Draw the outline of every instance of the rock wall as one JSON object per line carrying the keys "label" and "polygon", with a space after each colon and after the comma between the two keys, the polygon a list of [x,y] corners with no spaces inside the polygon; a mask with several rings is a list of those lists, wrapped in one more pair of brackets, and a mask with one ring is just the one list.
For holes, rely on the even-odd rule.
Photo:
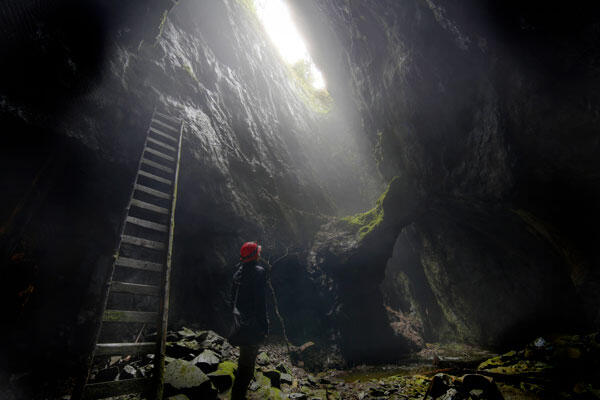
{"label": "rock wall", "polygon": [[[0,96],[0,117],[7,130],[22,133],[11,138],[1,162],[9,168],[2,172],[10,184],[1,213],[4,218],[2,282],[13,329],[2,332],[2,343],[17,343],[16,347],[2,349],[6,362],[1,371],[27,371],[33,360],[55,359],[59,352],[64,367],[77,358],[90,336],[90,322],[98,311],[98,299],[106,276],[151,113],[155,106],[185,119],[185,128],[175,234],[171,323],[191,323],[224,332],[228,329],[229,282],[241,243],[248,240],[261,241],[267,259],[289,254],[272,272],[285,316],[290,318],[294,338],[302,342],[319,335],[317,320],[325,317],[317,299],[308,296],[314,285],[300,267],[315,231],[329,217],[365,209],[382,190],[374,162],[354,120],[337,107],[328,114],[317,113],[302,99],[290,72],[271,45],[247,1],[190,0],[177,2],[132,2],[123,8],[92,1],[75,5],[69,1],[44,6],[35,1],[3,5],[10,24],[3,24],[15,42],[30,45],[28,52],[13,45],[3,47],[2,65],[11,75],[3,75]],[[289,274],[298,276],[298,285],[289,286]]]}
{"label": "rock wall", "polygon": [[[418,183],[430,208],[409,225],[398,229],[395,250],[387,249],[388,262],[375,267],[387,270],[381,284],[391,323],[407,332],[420,332],[428,340],[458,340],[491,345],[531,339],[537,330],[565,331],[598,327],[598,296],[592,292],[598,285],[598,259],[592,244],[597,238],[599,172],[597,131],[600,126],[598,96],[598,6],[556,7],[538,1],[524,5],[514,2],[493,3],[472,1],[292,1],[299,23],[315,57],[329,78],[334,98],[351,97],[358,108],[381,172],[388,180],[399,174]],[[374,266],[364,264],[365,275]]]}

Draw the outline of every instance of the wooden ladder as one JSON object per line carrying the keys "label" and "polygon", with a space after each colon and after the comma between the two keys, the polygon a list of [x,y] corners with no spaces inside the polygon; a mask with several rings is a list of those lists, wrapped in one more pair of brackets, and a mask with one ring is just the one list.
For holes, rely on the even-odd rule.
{"label": "wooden ladder", "polygon": [[[127,207],[116,252],[105,290],[102,312],[94,343],[94,349],[87,361],[87,374],[73,393],[73,399],[98,399],[139,392],[151,399],[162,399],[164,374],[165,350],[169,303],[170,276],[178,177],[180,163],[183,128],[184,121],[154,110],[140,159],[135,180]],[[142,355],[154,353],[152,377],[105,381],[89,383],[90,373],[96,357]],[[115,329],[115,323],[131,330],[143,324],[156,325],[156,342],[103,342],[103,331],[119,334],[119,329]],[[111,303],[116,297],[130,304],[142,302],[150,311],[114,309]],[[156,284],[139,283],[140,275],[148,281],[155,280]],[[154,297],[154,305],[150,299]]]}

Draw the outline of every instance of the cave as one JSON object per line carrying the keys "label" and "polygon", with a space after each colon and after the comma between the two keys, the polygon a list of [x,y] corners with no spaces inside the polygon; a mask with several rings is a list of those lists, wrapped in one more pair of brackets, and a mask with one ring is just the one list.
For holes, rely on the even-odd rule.
{"label": "cave", "polygon": [[[267,310],[270,334],[262,346],[248,399],[337,399],[600,398],[600,227],[600,4],[581,3],[456,0],[164,0],[113,2],[98,0],[9,0],[0,5],[0,124],[2,130],[0,233],[0,291],[3,320],[0,335],[0,399],[73,399],[82,376],[114,381],[151,376],[152,357],[125,354],[90,363],[106,307],[138,312],[159,305],[169,312],[164,331],[150,323],[112,326],[109,340],[144,341],[165,336],[167,365],[192,365],[204,377],[202,389],[183,391],[166,377],[164,399],[228,399],[239,352],[226,341],[232,326],[232,282],[244,242],[258,242],[268,274]],[[131,214],[133,197],[147,205],[157,192],[138,179],[143,163],[171,173],[173,192],[149,209],[171,210],[160,224],[170,242],[160,300],[130,293],[111,295],[111,282],[133,278],[140,286],[153,280],[141,272],[120,272],[118,258],[137,256],[123,249],[123,241],[159,226],[148,222],[136,232],[130,225],[149,213]],[[296,44],[277,42],[288,34],[272,33],[265,18],[276,26],[296,29],[304,47],[290,55]],[[154,136],[157,130],[180,132],[168,147]],[[216,365],[206,361],[206,351],[219,359]]]}

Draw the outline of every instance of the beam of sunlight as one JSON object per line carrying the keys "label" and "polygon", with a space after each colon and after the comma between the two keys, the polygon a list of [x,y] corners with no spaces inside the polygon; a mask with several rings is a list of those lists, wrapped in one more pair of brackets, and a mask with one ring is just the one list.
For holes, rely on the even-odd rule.
{"label": "beam of sunlight", "polygon": [[294,24],[287,6],[283,0],[254,0],[255,5],[258,17],[272,41],[286,63],[292,65],[298,62],[303,61],[308,62],[310,67],[309,82],[315,89],[321,90],[326,88],[326,84],[322,74],[312,60],[303,39]]}

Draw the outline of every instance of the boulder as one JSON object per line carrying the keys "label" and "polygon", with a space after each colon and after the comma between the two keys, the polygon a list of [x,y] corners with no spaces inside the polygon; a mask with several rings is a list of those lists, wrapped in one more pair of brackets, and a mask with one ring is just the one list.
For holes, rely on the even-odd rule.
{"label": "boulder", "polygon": [[303,393],[290,393],[287,397],[291,400],[305,400],[307,399],[307,395]]}
{"label": "boulder", "polygon": [[450,376],[445,374],[439,373],[434,376],[428,388],[427,395],[435,399],[442,396],[446,394],[449,389],[453,386],[453,378]]}
{"label": "boulder", "polygon": [[265,370],[267,371],[263,371],[263,375],[269,378],[270,382],[271,382],[271,386],[278,388],[280,387],[281,381],[281,374],[279,371],[275,370]]}
{"label": "boulder", "polygon": [[211,348],[209,349],[220,351],[221,347],[225,342],[225,339],[212,330],[204,331],[199,332],[198,336],[198,340],[200,340],[203,348]]}
{"label": "boulder", "polygon": [[478,374],[467,374],[462,377],[462,390],[468,393],[472,392],[476,395],[480,392],[479,398],[483,398],[493,400],[502,400],[503,398],[493,379],[493,378]]}
{"label": "boulder", "polygon": [[192,360],[192,364],[198,366],[203,372],[207,373],[215,371],[219,367],[220,360],[217,354],[211,350],[205,350],[199,355]]}
{"label": "boulder", "polygon": [[235,377],[235,373],[237,369],[237,364],[231,361],[225,361],[217,365],[219,366],[216,371],[212,372],[207,375],[213,384],[217,389],[221,393],[229,389],[233,384]]}
{"label": "boulder", "polygon": [[177,394],[182,393],[192,398],[196,397],[201,398],[208,398],[215,395],[216,391],[207,375],[202,372],[199,368],[187,361],[176,359],[167,365],[165,369],[165,389],[168,395],[170,393]]}
{"label": "boulder", "polygon": [[286,365],[283,363],[279,363],[276,368],[276,369],[282,373],[286,373],[289,374],[290,372]]}
{"label": "boulder", "polygon": [[183,394],[179,394],[177,395],[171,396],[166,400],[190,400],[189,397]]}
{"label": "boulder", "polygon": [[167,342],[166,351],[166,355],[176,358],[184,358],[190,360],[192,359],[202,350],[202,346],[195,340],[180,340],[176,342]]}
{"label": "boulder", "polygon": [[135,378],[138,376],[138,372],[136,368],[131,365],[128,364],[124,366],[119,375],[119,380],[130,379]]}
{"label": "boulder", "polygon": [[198,334],[194,331],[186,327],[182,327],[177,333],[179,336],[186,338],[196,337],[197,335]]}
{"label": "boulder", "polygon": [[291,374],[287,373],[281,373],[280,376],[280,380],[281,384],[286,384],[291,385],[293,381]]}
{"label": "boulder", "polygon": [[267,353],[266,352],[262,352],[260,353],[259,353],[256,359],[256,363],[259,365],[264,366],[268,365],[270,363],[270,359]]}

